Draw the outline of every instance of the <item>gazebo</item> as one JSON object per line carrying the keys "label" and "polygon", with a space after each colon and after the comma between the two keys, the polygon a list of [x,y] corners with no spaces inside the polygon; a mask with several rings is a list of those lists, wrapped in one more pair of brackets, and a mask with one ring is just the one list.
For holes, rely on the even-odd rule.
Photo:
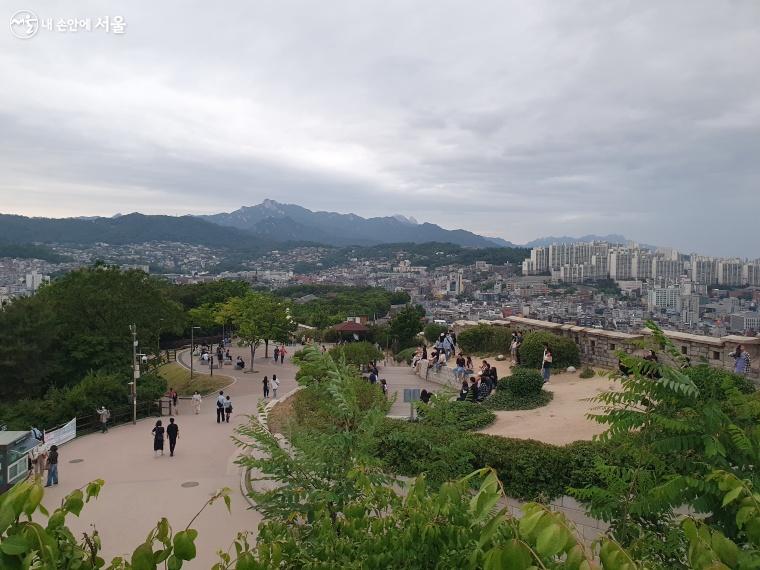
{"label": "gazebo", "polygon": [[366,337],[369,330],[367,327],[359,323],[352,321],[346,321],[332,327],[341,339],[345,339],[346,336],[351,336],[355,340],[360,340]]}

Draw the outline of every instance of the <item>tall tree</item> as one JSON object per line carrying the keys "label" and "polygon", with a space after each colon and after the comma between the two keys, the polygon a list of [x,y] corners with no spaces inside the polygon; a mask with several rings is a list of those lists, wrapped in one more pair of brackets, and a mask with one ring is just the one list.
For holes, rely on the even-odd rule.
{"label": "tall tree", "polygon": [[423,330],[422,319],[425,315],[425,311],[423,307],[419,305],[409,305],[393,317],[389,326],[389,331],[397,351],[415,345],[417,334]]}

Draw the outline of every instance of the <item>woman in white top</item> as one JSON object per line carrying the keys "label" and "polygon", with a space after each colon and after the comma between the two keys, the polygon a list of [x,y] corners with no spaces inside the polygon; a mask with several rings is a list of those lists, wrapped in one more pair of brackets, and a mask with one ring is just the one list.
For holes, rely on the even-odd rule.
{"label": "woman in white top", "polygon": [[550,377],[551,373],[551,369],[553,358],[551,351],[548,344],[544,342],[544,348],[542,364],[542,373],[544,382],[549,382]]}
{"label": "woman in white top", "polygon": [[192,402],[194,410],[194,411],[196,415],[200,413],[201,404],[202,402],[202,398],[198,391],[196,390],[193,395],[192,398]]}
{"label": "woman in white top", "polygon": [[270,386],[273,392],[273,398],[276,399],[277,397],[277,391],[279,387],[280,383],[277,379],[276,374],[273,374],[272,379],[270,383]]}

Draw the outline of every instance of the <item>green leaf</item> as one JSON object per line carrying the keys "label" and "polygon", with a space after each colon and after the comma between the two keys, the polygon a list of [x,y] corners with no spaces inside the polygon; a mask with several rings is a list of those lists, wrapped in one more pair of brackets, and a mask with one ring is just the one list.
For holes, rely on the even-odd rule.
{"label": "green leaf", "polygon": [[83,492],[78,489],[71,493],[67,496],[64,502],[63,508],[74,515],[79,516],[84,505]]}
{"label": "green leaf", "polygon": [[550,524],[547,528],[543,529],[539,534],[536,541],[536,550],[541,554],[548,557],[553,557],[563,550],[564,542],[562,539],[561,527],[557,524]]}
{"label": "green leaf", "polygon": [[39,483],[35,483],[32,487],[24,505],[24,511],[27,515],[31,516],[34,511],[36,510],[42,499],[44,492],[42,485]]}
{"label": "green leaf", "polygon": [[522,541],[515,539],[511,539],[505,544],[501,558],[503,570],[523,570],[531,567],[533,560],[529,549]]}
{"label": "green leaf", "polygon": [[186,531],[181,531],[175,534],[173,542],[174,546],[174,553],[177,558],[188,561],[194,559],[196,555],[196,549],[194,541],[197,536],[197,531],[190,529]]}
{"label": "green leaf", "polygon": [[231,514],[231,499],[229,495],[227,494],[226,493],[223,497],[224,502],[229,513],[230,512]]}
{"label": "green leaf", "polygon": [[167,566],[168,570],[180,570],[183,563],[180,559],[173,555],[168,558],[167,562]]}
{"label": "green leaf", "polygon": [[724,507],[738,498],[744,488],[740,485],[738,485],[732,489],[725,495],[723,500],[722,505]]}
{"label": "green leaf", "polygon": [[30,549],[31,545],[23,535],[16,534],[4,538],[0,543],[0,551],[8,555],[15,556],[20,555],[26,552]]}
{"label": "green leaf", "polygon": [[132,570],[156,570],[156,565],[154,558],[152,548],[152,544],[148,543],[143,543],[135,549],[131,558]]}
{"label": "green leaf", "polygon": [[16,519],[15,513],[11,507],[7,504],[3,504],[0,508],[0,534],[6,531],[6,530]]}

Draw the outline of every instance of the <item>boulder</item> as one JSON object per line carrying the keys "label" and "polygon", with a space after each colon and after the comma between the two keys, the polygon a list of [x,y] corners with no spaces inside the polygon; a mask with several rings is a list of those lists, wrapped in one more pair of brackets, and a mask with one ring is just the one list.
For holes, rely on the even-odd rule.
{"label": "boulder", "polygon": [[571,366],[567,367],[567,372],[570,373],[574,373],[576,372],[576,368],[574,366]]}

